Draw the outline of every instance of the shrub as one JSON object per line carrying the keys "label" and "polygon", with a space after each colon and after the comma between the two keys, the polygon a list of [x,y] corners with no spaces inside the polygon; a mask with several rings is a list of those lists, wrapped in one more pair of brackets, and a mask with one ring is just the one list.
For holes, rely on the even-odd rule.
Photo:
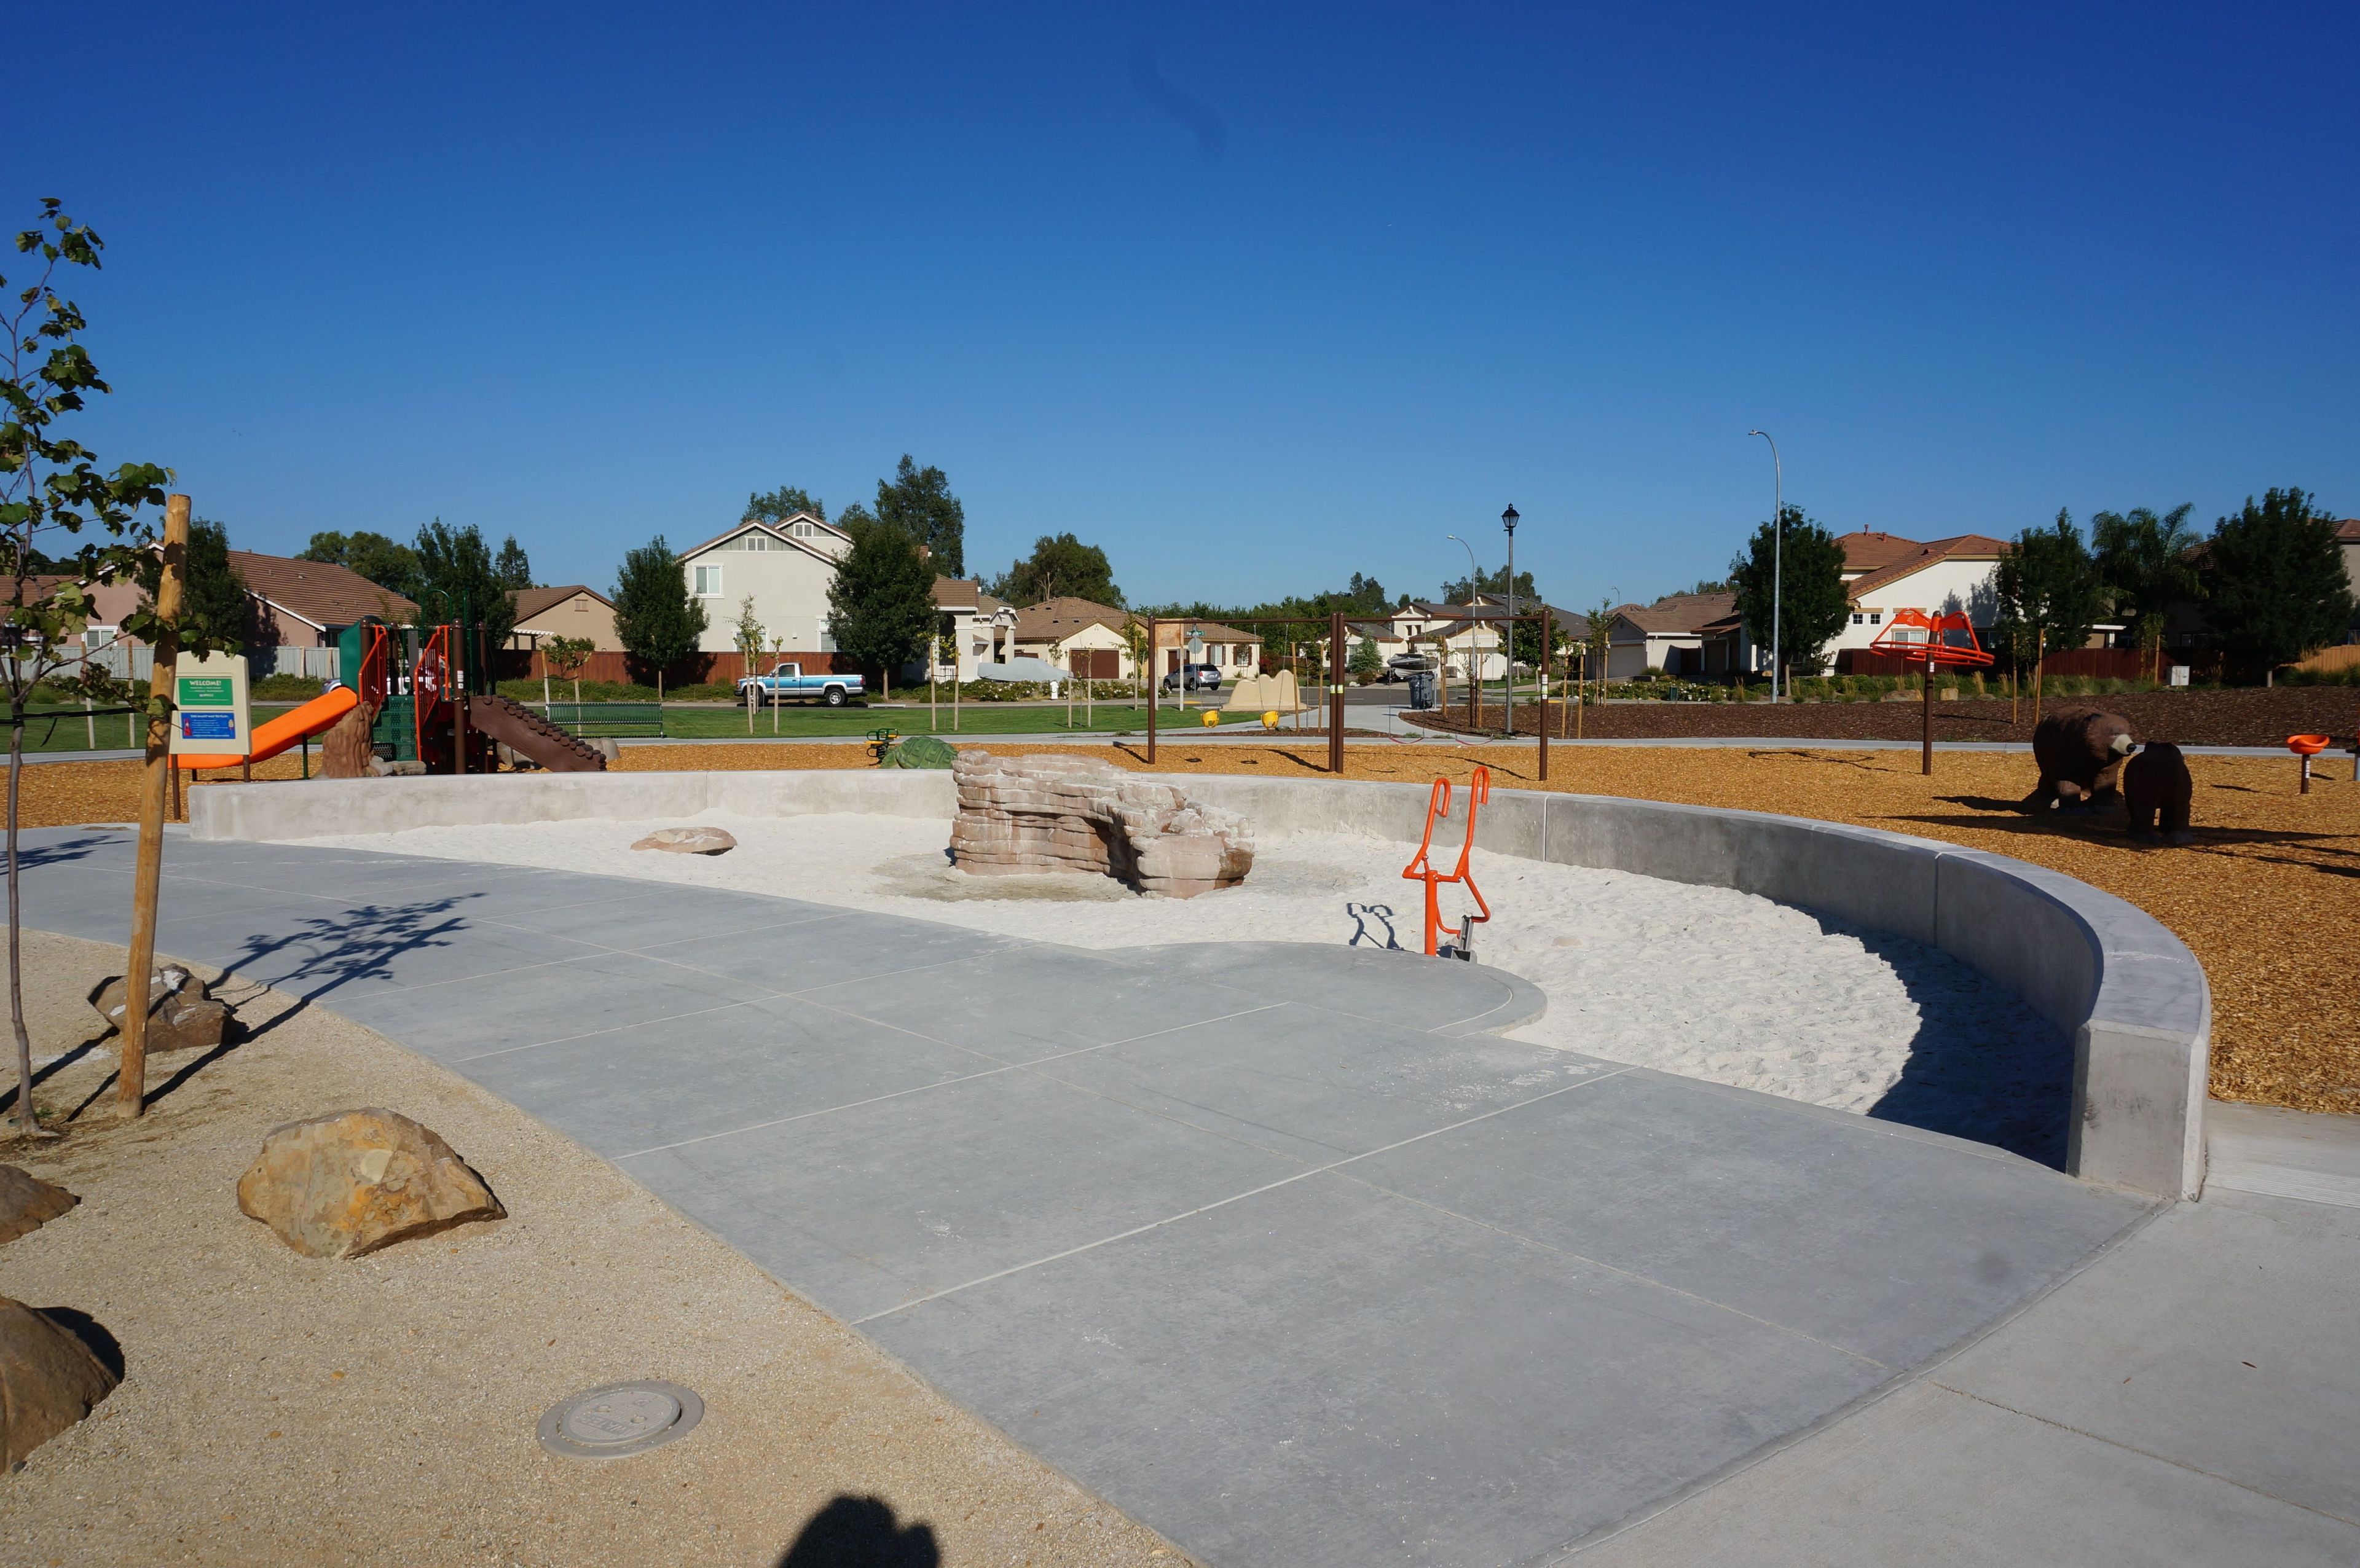
{"label": "shrub", "polygon": [[281,702],[285,701],[306,702],[323,694],[324,685],[320,678],[282,672],[270,675],[250,681],[249,697],[256,701]]}

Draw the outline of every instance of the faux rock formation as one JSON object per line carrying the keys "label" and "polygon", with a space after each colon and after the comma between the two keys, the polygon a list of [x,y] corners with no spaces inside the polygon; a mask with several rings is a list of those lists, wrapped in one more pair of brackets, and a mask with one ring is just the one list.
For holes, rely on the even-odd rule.
{"label": "faux rock formation", "polygon": [[0,1296],[0,1474],[16,1469],[36,1448],[80,1421],[114,1389],[119,1379],[82,1341],[38,1311]]}
{"label": "faux rock formation", "polygon": [[[226,1005],[210,998],[206,984],[182,966],[168,964],[150,972],[149,1015],[146,1048],[151,1053],[218,1047],[222,1043],[229,1015]],[[127,1005],[126,977],[115,977],[103,982],[90,996],[91,1004],[120,1035]]]}
{"label": "faux rock formation", "polygon": [[480,1178],[438,1135],[411,1119],[381,1108],[362,1108],[284,1126],[268,1134],[257,1159],[240,1179],[236,1191],[240,1211],[268,1225],[290,1247],[311,1257],[352,1258],[468,1222],[504,1217],[505,1211]]}
{"label": "faux rock formation", "polygon": [[0,1164],[0,1243],[11,1241],[65,1214],[80,1201],[74,1193],[40,1180],[16,1167]]}
{"label": "faux rock formation", "polygon": [[738,846],[734,835],[714,826],[660,829],[630,845],[633,850],[713,855],[723,854]]}
{"label": "faux rock formation", "polygon": [[2024,804],[2037,808],[2088,809],[2111,797],[2115,791],[2123,764],[2136,748],[2130,723],[2120,715],[2088,709],[2063,712],[2043,718],[2036,728],[2032,748],[2040,780]]}
{"label": "faux rock formation", "polygon": [[2120,778],[2133,836],[2146,838],[2160,831],[2166,842],[2180,845],[2194,842],[2190,822],[2193,781],[2180,748],[2169,742],[2150,742],[2125,762]]}
{"label": "faux rock formation", "polygon": [[961,750],[953,770],[960,800],[950,843],[956,865],[972,874],[1082,873],[1112,876],[1141,891],[1185,898],[1243,881],[1252,865],[1253,846],[1248,823],[1234,813],[1192,803],[1176,786],[1136,779],[1101,759],[1059,756],[1000,758],[987,750]]}

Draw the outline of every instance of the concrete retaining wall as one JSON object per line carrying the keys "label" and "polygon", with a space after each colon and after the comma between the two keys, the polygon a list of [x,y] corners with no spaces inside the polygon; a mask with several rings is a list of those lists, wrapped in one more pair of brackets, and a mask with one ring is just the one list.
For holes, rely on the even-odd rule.
{"label": "concrete retaining wall", "polygon": [[[2009,858],[1910,836],[1781,816],[1604,797],[1500,789],[1481,812],[1479,844],[1496,853],[1738,889],[1918,940],[1951,954],[2014,991],[2075,1038],[2074,1107],[2067,1169],[2084,1179],[2159,1195],[2195,1198],[2202,1186],[2211,1004],[2205,975],[2182,942],[2142,910],[2073,878]],[[191,835],[202,839],[286,840],[365,831],[601,817],[629,820],[689,816],[710,808],[757,816],[853,811],[949,819],[956,800],[947,771],[816,771],[538,775],[209,786],[191,791]],[[1345,832],[1415,843],[1424,831],[1427,785],[1166,775],[1198,799],[1244,813],[1262,833]]]}

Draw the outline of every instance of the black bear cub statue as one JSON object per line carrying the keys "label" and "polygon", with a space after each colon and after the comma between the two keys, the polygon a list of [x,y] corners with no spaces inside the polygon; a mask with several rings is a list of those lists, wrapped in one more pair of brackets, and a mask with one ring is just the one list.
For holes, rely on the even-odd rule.
{"label": "black bear cub statue", "polygon": [[2193,784],[2181,749],[2169,742],[2150,742],[2129,757],[2122,769],[2121,787],[2128,812],[2132,836],[2151,841],[2159,831],[2164,843],[2185,845],[2194,841],[2189,823]]}

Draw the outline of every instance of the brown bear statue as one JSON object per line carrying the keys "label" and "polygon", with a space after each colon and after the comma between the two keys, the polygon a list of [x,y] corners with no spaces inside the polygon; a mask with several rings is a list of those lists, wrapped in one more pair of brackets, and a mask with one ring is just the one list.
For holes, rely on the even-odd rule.
{"label": "brown bear statue", "polygon": [[2114,795],[2124,761],[2136,746],[2128,721],[2115,714],[2082,708],[2045,716],[2036,728],[2033,746],[2040,782],[2024,802],[2027,807],[2089,811]]}
{"label": "brown bear statue", "polygon": [[2150,742],[2127,759],[2122,770],[2121,782],[2133,836],[2145,839],[2157,833],[2159,825],[2164,841],[2178,845],[2194,842],[2189,821],[2193,782],[2180,748],[2169,742]]}

